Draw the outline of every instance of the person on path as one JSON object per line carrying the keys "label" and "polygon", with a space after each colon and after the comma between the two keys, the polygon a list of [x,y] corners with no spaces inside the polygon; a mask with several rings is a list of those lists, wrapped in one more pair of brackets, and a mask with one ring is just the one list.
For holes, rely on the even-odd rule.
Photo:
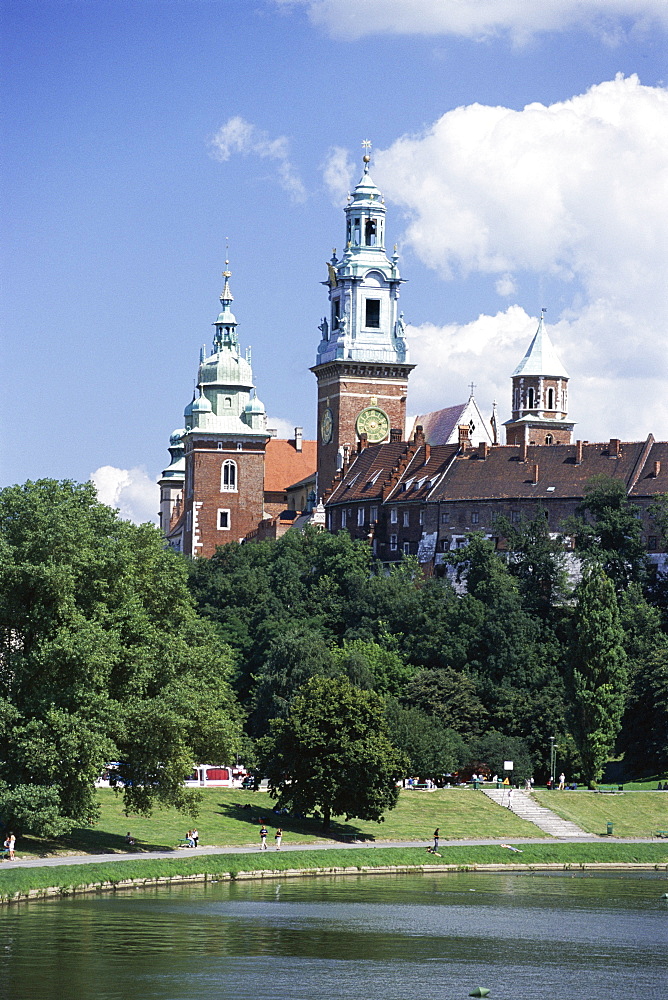
{"label": "person on path", "polygon": [[263,824],[260,830],[260,835],[261,845],[260,850],[267,850],[267,827]]}
{"label": "person on path", "polygon": [[565,774],[562,772],[559,777],[559,787],[558,785],[559,790],[564,790],[565,788]]}
{"label": "person on path", "polygon": [[434,841],[433,848],[434,852],[438,851],[439,845],[439,828],[436,828],[433,835]]}
{"label": "person on path", "polygon": [[9,852],[9,860],[15,860],[14,850],[15,846],[16,838],[13,832],[10,832],[6,842],[6,845]]}
{"label": "person on path", "polygon": [[509,785],[508,790],[508,800],[507,805],[508,809],[512,809],[512,805],[513,787]]}
{"label": "person on path", "polygon": [[281,828],[277,828],[275,835],[276,850],[281,850],[282,833],[283,833]]}
{"label": "person on path", "polygon": [[198,848],[199,834],[197,829],[193,829],[191,833],[191,837],[193,842],[193,847]]}

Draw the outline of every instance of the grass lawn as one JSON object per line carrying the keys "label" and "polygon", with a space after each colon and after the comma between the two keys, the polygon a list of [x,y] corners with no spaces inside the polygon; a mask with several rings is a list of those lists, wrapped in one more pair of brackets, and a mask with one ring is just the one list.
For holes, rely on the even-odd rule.
{"label": "grass lawn", "polygon": [[483,794],[469,789],[455,789],[428,791],[402,790],[396,809],[388,813],[383,823],[357,821],[334,823],[328,836],[323,835],[320,822],[313,819],[297,820],[273,814],[274,801],[265,793],[222,788],[203,790],[203,800],[197,820],[192,820],[173,809],[157,809],[150,818],[124,815],[121,798],[111,790],[100,790],[101,817],[94,828],[76,828],[71,835],[58,841],[49,842],[29,837],[20,838],[16,848],[19,857],[59,853],[107,853],[127,850],[124,837],[129,830],[143,850],[162,850],[175,847],[191,825],[197,824],[201,845],[236,846],[259,844],[259,820],[265,819],[271,843],[274,828],[280,825],[284,831],[285,843],[315,843],[319,841],[336,839],[344,834],[352,834],[374,841],[431,839],[434,828],[439,826],[442,839],[534,837],[543,835],[536,827],[495,804]]}
{"label": "grass lawn", "polygon": [[588,832],[601,835],[606,833],[608,820],[613,823],[615,837],[650,837],[658,829],[668,829],[668,793],[645,791],[636,792],[628,791],[617,794],[603,794],[587,790],[572,792],[550,792],[540,790],[533,792],[536,800],[565,819],[571,820]]}
{"label": "grass lawn", "polygon": [[335,868],[357,869],[395,866],[408,868],[435,864],[452,865],[462,869],[473,866],[494,864],[557,865],[576,868],[591,863],[668,865],[668,843],[630,845],[601,842],[582,844],[555,843],[538,845],[520,844],[517,853],[497,845],[483,846],[463,846],[444,848],[439,859],[427,853],[423,848],[367,848],[320,851],[312,850],[275,854],[182,856],[172,859],[140,858],[124,861],[23,869],[4,867],[0,871],[0,900],[34,889],[58,887],[65,891],[82,886],[115,883],[130,879],[145,880],[144,885],[160,878],[206,875],[210,878],[235,876],[242,872],[301,870],[319,870],[326,873]]}

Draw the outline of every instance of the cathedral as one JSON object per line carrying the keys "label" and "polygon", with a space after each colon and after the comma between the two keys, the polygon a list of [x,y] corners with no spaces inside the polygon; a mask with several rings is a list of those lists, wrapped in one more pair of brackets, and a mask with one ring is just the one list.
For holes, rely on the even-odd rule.
{"label": "cathedral", "polygon": [[211,351],[201,349],[196,392],[184,411],[184,426],[170,435],[171,462],[161,475],[160,525],[170,545],[189,556],[211,556],[219,544],[272,538],[309,523],[369,540],[377,557],[387,564],[414,554],[428,571],[437,571],[446,551],[464,544],[468,530],[492,531],[495,517],[503,513],[513,523],[544,510],[552,531],[578,507],[590,477],[602,474],[622,481],[642,520],[645,544],[655,562],[666,565],[659,532],[648,509],[653,500],[668,491],[668,444],[649,437],[643,442],[573,442],[574,423],[568,418],[568,375],[553,346],[541,315],[536,333],[511,378],[511,418],[505,422],[505,444],[499,443],[496,404],[489,419],[480,414],[472,389],[466,402],[419,416],[407,427],[408,380],[412,371],[399,302],[401,282],[396,249],[388,256],[385,243],[386,210],[383,196],[371,178],[367,153],[361,178],[345,204],[345,251],[327,262],[328,309],[322,320],[313,373],[317,382],[317,442],[305,440],[298,426],[292,439],[281,440],[268,428],[266,411],[254,389],[250,348],[241,353],[227,263]]}

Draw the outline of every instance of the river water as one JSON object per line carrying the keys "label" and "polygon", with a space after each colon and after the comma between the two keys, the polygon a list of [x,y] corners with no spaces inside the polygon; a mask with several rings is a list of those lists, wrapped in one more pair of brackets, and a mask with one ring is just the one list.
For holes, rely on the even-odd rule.
{"label": "river water", "polygon": [[262,882],[198,884],[31,902],[6,909],[1,914],[0,996],[9,1000],[337,1000],[459,1000],[479,985],[490,989],[490,1000],[627,1000],[668,997],[668,909],[666,873],[473,873],[333,877]]}

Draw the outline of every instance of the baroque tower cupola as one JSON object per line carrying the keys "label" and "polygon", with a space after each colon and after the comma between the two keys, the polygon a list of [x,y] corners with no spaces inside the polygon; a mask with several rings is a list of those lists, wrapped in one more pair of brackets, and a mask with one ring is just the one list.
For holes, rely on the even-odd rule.
{"label": "baroque tower cupola", "polygon": [[345,247],[339,258],[335,249],[327,265],[328,313],[320,324],[321,337],[313,370],[318,381],[318,495],[327,492],[340,465],[363,437],[370,444],[389,440],[391,430],[397,430],[401,439],[405,433],[407,378],[413,367],[409,362],[404,319],[398,305],[401,284],[396,247],[390,259],[385,250],[386,209],[382,194],[370,176],[369,142],[364,140],[363,175],[345,205]]}
{"label": "baroque tower cupola", "polygon": [[569,377],[554,348],[545,328],[543,308],[536,332],[526,353],[512,375],[512,418],[505,423],[507,444],[528,444],[543,445],[571,443],[574,422],[568,420],[568,385]]}

